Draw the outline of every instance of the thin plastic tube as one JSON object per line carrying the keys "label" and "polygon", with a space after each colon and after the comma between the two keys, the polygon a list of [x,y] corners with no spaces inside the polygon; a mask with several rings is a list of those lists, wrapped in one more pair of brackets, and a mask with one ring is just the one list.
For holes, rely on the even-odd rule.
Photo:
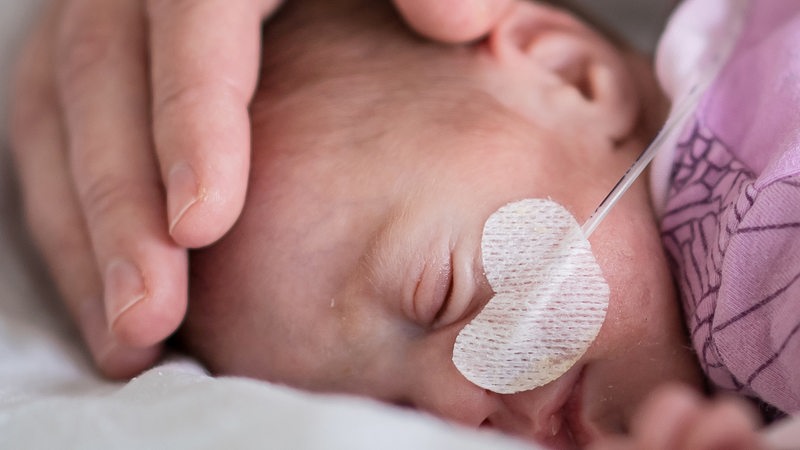
{"label": "thin plastic tube", "polygon": [[638,178],[662,147],[675,128],[683,124],[697,102],[699,89],[695,88],[676,107],[675,111],[653,141],[647,148],[634,162],[599,205],[595,211],[582,227],[583,233],[587,239],[605,218],[611,209]]}

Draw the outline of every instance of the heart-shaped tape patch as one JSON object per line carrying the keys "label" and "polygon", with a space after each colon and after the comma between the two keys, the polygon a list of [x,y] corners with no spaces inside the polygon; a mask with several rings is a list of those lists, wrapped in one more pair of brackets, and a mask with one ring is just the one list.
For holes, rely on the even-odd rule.
{"label": "heart-shaped tape patch", "polygon": [[589,244],[575,218],[562,205],[546,199],[527,199],[505,205],[489,217],[484,227],[481,246],[484,271],[495,294],[478,315],[462,329],[455,341],[453,361],[460,372],[469,380],[480,387],[502,394],[507,394],[529,390],[553,381],[573,366],[595,340],[605,318],[609,297],[609,289]]}

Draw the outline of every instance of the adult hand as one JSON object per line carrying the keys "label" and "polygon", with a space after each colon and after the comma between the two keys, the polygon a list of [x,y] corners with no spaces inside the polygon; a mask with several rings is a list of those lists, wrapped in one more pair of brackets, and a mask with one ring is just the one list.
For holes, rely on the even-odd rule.
{"label": "adult hand", "polygon": [[248,105],[257,83],[261,21],[279,5],[279,0],[224,1],[138,0],[57,0],[50,4],[22,51],[13,88],[11,138],[29,222],[35,239],[53,275],[68,310],[72,313],[100,370],[110,377],[128,377],[148,367],[158,358],[162,341],[177,328],[183,317],[187,299],[187,258],[185,248],[207,245],[225,233],[237,217],[243,204],[249,160],[249,130]]}
{"label": "adult hand", "polygon": [[[160,355],[163,340],[179,326],[187,305],[187,249],[210,244],[223,235],[237,219],[244,201],[249,165],[250,132],[248,106],[257,84],[261,22],[277,8],[282,0],[147,0],[53,0],[22,50],[12,97],[12,143],[31,232],[56,282],[66,306],[77,323],[99,369],[108,377],[129,377],[152,365]],[[511,0],[395,0],[400,12],[421,34],[450,43],[471,40],[485,33],[507,7]]]}

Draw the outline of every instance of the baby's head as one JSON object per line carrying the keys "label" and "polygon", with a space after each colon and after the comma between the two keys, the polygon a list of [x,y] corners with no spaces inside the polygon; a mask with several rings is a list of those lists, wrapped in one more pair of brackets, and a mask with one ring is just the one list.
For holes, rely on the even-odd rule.
{"label": "baby's head", "polygon": [[253,151],[249,192],[243,214],[231,232],[215,246],[193,253],[190,309],[181,337],[213,372],[250,376],[318,391],[355,393],[422,409],[469,425],[488,425],[563,447],[572,437],[583,443],[599,432],[624,430],[633,410],[655,385],[672,380],[696,383],[699,375],[688,347],[644,181],[637,182],[592,236],[591,244],[611,292],[607,317],[597,339],[576,365],[560,378],[538,389],[511,395],[494,394],[467,381],[451,362],[455,337],[493,296],[481,263],[481,234],[487,218],[502,205],[525,198],[550,198],[564,206],[583,223],[648,142],[664,108],[648,70],[638,57],[619,49],[566,12],[538,3],[518,1],[484,41],[458,48],[423,42],[406,29],[388,4],[371,0],[288,2],[277,18],[266,26],[262,82],[252,107]]}

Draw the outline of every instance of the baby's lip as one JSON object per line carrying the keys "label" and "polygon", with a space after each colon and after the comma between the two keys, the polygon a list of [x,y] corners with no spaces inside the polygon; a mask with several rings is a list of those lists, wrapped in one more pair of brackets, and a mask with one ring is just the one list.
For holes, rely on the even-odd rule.
{"label": "baby's lip", "polygon": [[543,406],[536,414],[534,418],[534,432],[536,440],[550,447],[561,449],[577,448],[577,443],[572,430],[574,421],[580,420],[581,414],[580,398],[584,367],[573,367],[556,382],[552,390],[543,401]]}
{"label": "baby's lip", "polygon": [[583,379],[591,367],[587,365],[576,364],[559,378],[544,386],[530,391],[502,396],[506,407],[486,420],[485,425],[490,426],[532,441],[547,448],[562,449],[574,449],[582,447],[594,441],[598,436],[596,429],[586,414]]}
{"label": "baby's lip", "polygon": [[584,384],[583,382],[586,369],[584,366],[571,390],[570,394],[561,409],[561,414],[565,423],[565,427],[569,432],[573,443],[580,448],[584,448],[599,437],[599,432],[596,427],[588,420],[584,406]]}
{"label": "baby's lip", "polygon": [[534,440],[537,444],[556,449],[573,449],[584,448],[596,441],[605,434],[597,423],[591,418],[591,404],[586,403],[587,396],[585,380],[592,367],[586,365],[576,365],[561,377],[550,384],[543,387],[541,393],[534,398],[534,403],[544,405],[532,414],[531,429],[523,433]]}
{"label": "baby's lip", "polygon": [[565,449],[577,448],[578,441],[584,445],[582,432],[588,428],[582,423],[583,417],[581,382],[586,367],[576,365],[561,377],[550,384],[542,388],[539,398],[533,400],[542,406],[532,414],[531,428],[527,434],[540,444],[546,445],[550,448]]}

